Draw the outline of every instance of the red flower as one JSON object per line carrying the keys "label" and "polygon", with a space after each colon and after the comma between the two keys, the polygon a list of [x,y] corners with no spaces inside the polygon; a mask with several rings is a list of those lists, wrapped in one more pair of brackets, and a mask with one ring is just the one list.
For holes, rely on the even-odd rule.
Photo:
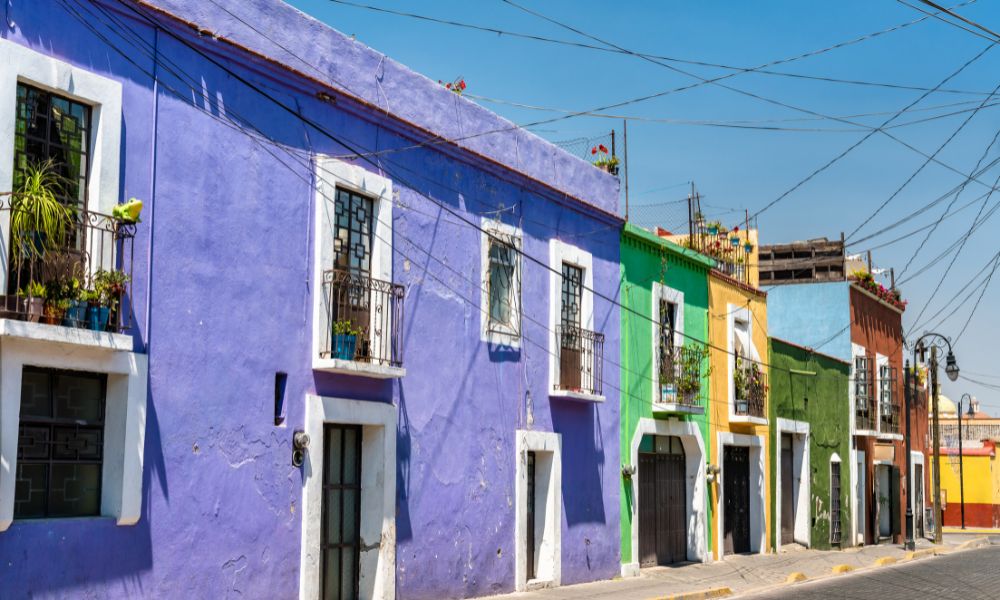
{"label": "red flower", "polygon": [[452,88],[452,83],[448,83],[445,85],[446,89],[451,90]]}
{"label": "red flower", "polygon": [[734,226],[733,231],[734,233],[739,231],[739,227],[738,226]]}
{"label": "red flower", "polygon": [[597,148],[596,146],[591,149],[591,154],[593,155],[597,153]]}
{"label": "red flower", "polygon": [[465,90],[466,88],[466,84],[464,80],[465,79],[461,80],[460,80],[458,86],[459,84],[460,89]]}
{"label": "red flower", "polygon": [[607,153],[608,151],[608,149],[602,144],[598,146],[600,147],[599,148],[602,153]]}

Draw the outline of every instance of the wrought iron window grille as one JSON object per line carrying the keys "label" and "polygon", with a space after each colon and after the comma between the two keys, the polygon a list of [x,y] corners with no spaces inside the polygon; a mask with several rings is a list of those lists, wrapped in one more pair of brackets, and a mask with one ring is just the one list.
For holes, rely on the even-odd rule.
{"label": "wrought iron window grille", "polygon": [[599,396],[603,394],[603,357],[604,335],[577,327],[565,324],[557,327],[559,377],[554,386],[557,391],[580,392]]}
{"label": "wrought iron window grille", "polygon": [[487,332],[507,335],[516,338],[521,336],[521,290],[520,237],[495,231],[489,231],[486,286],[488,306]]}

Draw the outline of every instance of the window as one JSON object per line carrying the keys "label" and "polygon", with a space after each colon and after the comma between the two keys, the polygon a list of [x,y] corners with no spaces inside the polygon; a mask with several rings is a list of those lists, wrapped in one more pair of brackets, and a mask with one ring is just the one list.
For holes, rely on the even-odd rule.
{"label": "window", "polygon": [[868,386],[870,377],[869,372],[869,359],[863,356],[855,357],[855,395],[860,408],[861,401],[867,401],[869,398],[869,388]]}
{"label": "window", "polygon": [[487,280],[488,296],[488,318],[487,331],[519,336],[520,323],[519,308],[520,289],[518,240],[515,236],[502,234],[497,232],[490,232],[488,240],[487,262],[488,274]]}
{"label": "window", "polygon": [[334,238],[335,268],[365,275],[370,275],[373,243],[373,227],[374,203],[370,198],[337,187],[336,192]]}
{"label": "window", "polygon": [[14,163],[14,187],[21,185],[26,169],[30,166],[37,166],[51,159],[56,172],[64,182],[59,194],[64,204],[86,208],[86,196],[89,178],[89,157],[91,110],[89,106],[20,82],[17,86],[17,100]]}
{"label": "window", "polygon": [[550,357],[550,395],[592,402],[603,402],[603,334],[593,331],[595,316],[593,256],[586,251],[553,238],[550,243],[549,270],[549,303]]}
{"label": "window", "polygon": [[104,434],[106,375],[25,367],[22,374],[20,422],[19,427],[14,517],[20,519],[51,517],[93,516],[100,514]]}
{"label": "window", "polygon": [[675,397],[675,382],[677,375],[675,371],[675,342],[676,320],[676,305],[666,300],[661,298],[658,306],[659,318],[657,326],[659,369],[660,396],[662,400],[669,401]]}
{"label": "window", "polygon": [[583,269],[577,266],[564,262],[562,266],[561,311],[561,324],[565,330],[580,329],[581,325]]}
{"label": "window", "polygon": [[842,534],[841,511],[841,479],[840,464],[839,460],[832,460],[831,466],[830,495],[831,493],[830,504],[831,508],[830,513],[831,517],[830,526],[830,543],[837,545],[841,544]]}
{"label": "window", "polygon": [[893,384],[892,369],[887,365],[881,365],[879,368],[879,375],[880,399],[883,406],[891,406],[893,403],[893,395],[892,382]]}

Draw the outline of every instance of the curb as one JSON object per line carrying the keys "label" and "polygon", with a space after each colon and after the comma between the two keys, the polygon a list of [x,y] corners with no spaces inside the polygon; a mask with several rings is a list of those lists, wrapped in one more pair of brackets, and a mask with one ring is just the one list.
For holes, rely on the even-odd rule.
{"label": "curb", "polygon": [[850,572],[855,570],[854,566],[847,564],[841,564],[833,567],[830,571],[834,574],[841,574]]}
{"label": "curb", "polygon": [[927,557],[933,556],[939,553],[939,548],[925,548],[927,549],[916,550],[907,552],[905,556],[904,561],[911,561]]}
{"label": "curb", "polygon": [[963,550],[980,548],[985,547],[991,545],[988,537],[985,536],[966,541],[960,544],[957,547],[958,550]]}
{"label": "curb", "polygon": [[787,577],[785,581],[786,584],[791,584],[807,580],[808,578],[804,573],[800,572],[791,572]]}
{"label": "curb", "polygon": [[728,587],[719,587],[704,590],[674,594],[666,596],[659,596],[649,600],[707,600],[716,598],[720,598],[732,595],[733,591]]}
{"label": "curb", "polygon": [[897,563],[897,559],[895,557],[888,556],[879,558],[874,561],[873,566],[880,567],[889,565]]}

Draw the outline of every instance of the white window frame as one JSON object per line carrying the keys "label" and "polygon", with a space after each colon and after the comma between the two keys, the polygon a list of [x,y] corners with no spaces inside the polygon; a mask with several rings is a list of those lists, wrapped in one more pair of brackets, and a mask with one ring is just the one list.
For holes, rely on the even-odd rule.
{"label": "white window frame", "polygon": [[0,321],[25,326],[25,331],[10,332],[6,327],[0,329],[3,338],[0,344],[0,466],[0,532],[8,529],[13,521],[16,480],[18,432],[20,417],[22,374],[25,366],[107,374],[100,517],[114,518],[119,526],[135,525],[141,517],[142,499],[142,480],[147,402],[148,360],[146,355],[121,350],[126,339],[131,349],[131,338],[117,334],[112,340],[119,345],[98,347],[76,343],[76,338],[68,335],[60,341],[39,337],[29,338],[27,331],[61,329],[31,323]]}
{"label": "white window frame", "polygon": [[[312,364],[314,370],[358,375],[376,378],[398,378],[405,375],[405,368],[392,366],[321,357],[324,333],[330,329],[328,299],[324,293],[323,272],[333,264],[334,252],[333,225],[335,221],[335,201],[337,188],[351,191],[373,199],[374,223],[371,274],[373,278],[388,282],[393,282],[392,214],[393,210],[393,184],[391,180],[363,168],[329,156],[319,155],[315,159],[316,183],[314,233]],[[386,328],[385,336],[392,330],[393,324],[389,320]]]}
{"label": "white window frame", "polygon": [[581,318],[581,328],[594,331],[594,298],[593,259],[592,254],[582,249],[557,239],[551,239],[550,244],[550,266],[549,289],[550,293],[549,328],[549,394],[553,397],[562,397],[594,402],[603,402],[606,396],[563,390],[558,390],[554,387],[559,380],[559,364],[560,340],[557,333],[561,317],[561,301],[562,267],[563,263],[571,264],[583,270]]}
{"label": "white window frame", "polygon": [[[837,464],[839,468],[840,494],[842,498],[844,478],[843,464],[838,453],[834,452],[829,459],[828,476],[829,487],[831,488],[831,492],[829,500],[830,504],[830,519],[828,543],[833,544],[833,529],[832,525],[833,519],[833,512],[832,510],[834,497],[832,493],[832,479],[833,464]],[[841,538],[838,544],[841,548],[851,544],[845,544],[845,534],[849,533],[845,527],[845,521],[842,517],[840,520],[841,534]],[[840,510],[842,514],[844,508],[841,504]],[[853,535],[853,531],[849,532]]]}
{"label": "white window frame", "polygon": [[[522,265],[523,231],[519,228],[503,223],[491,218],[483,218],[481,224],[483,231],[481,235],[481,318],[480,337],[482,342],[516,348],[520,347],[522,323]],[[491,242],[491,234],[514,240],[515,248],[514,275],[513,274],[511,307],[515,323],[510,331],[489,331],[490,321],[490,260],[489,253]]]}
{"label": "white window frame", "polygon": [[[4,39],[0,39],[0,141],[0,191],[12,190],[14,174],[14,145],[16,122],[16,96],[18,83],[27,84],[82,103],[91,107],[88,156],[89,166],[88,201],[87,210],[110,215],[119,198],[122,109],[122,86],[120,82],[96,74]],[[0,214],[0,288],[7,285],[7,251],[10,233],[9,214],[5,212]]]}
{"label": "white window frame", "polygon": [[661,317],[659,306],[661,301],[665,301],[675,306],[674,348],[683,348],[685,340],[684,312],[685,308],[684,292],[659,282],[653,281],[651,290],[652,292],[651,305],[652,321],[651,325],[652,337],[652,401],[656,410],[657,405],[667,408],[680,410],[680,406],[675,404],[663,405],[659,381],[660,377],[660,369]]}
{"label": "white window frame", "polygon": [[753,340],[753,317],[749,307],[729,303],[727,307],[727,345],[728,353],[727,360],[728,368],[727,389],[729,421],[733,423],[749,423],[761,425],[767,424],[766,411],[764,417],[760,417],[745,415],[737,415],[735,410],[736,402],[735,383],[734,378],[736,366],[736,350],[734,342],[738,323],[744,325],[747,339],[746,344],[750,354],[749,359],[760,363],[762,358]]}
{"label": "white window frame", "polygon": [[320,597],[321,546],[324,443],[324,424],[329,423],[362,425],[360,548],[359,567],[360,597],[376,600],[395,600],[396,504],[396,469],[397,407],[387,403],[317,396],[307,393],[305,400],[305,430],[311,439],[303,467],[301,524],[302,536],[299,599],[308,600]]}
{"label": "white window frame", "polygon": [[[558,587],[561,583],[562,486],[561,469],[561,436],[557,433],[538,431],[516,430],[515,491],[515,591],[547,587]],[[546,475],[543,486],[536,481],[536,508],[541,494],[545,512],[535,509],[536,521],[535,542],[537,546],[535,553],[537,564],[535,571],[536,579],[527,580],[527,516],[525,508],[527,501],[527,454],[530,450],[536,453],[536,458],[542,454],[546,467],[540,471],[536,463],[536,480],[542,474]],[[537,519],[537,515],[542,515],[541,523]]]}

